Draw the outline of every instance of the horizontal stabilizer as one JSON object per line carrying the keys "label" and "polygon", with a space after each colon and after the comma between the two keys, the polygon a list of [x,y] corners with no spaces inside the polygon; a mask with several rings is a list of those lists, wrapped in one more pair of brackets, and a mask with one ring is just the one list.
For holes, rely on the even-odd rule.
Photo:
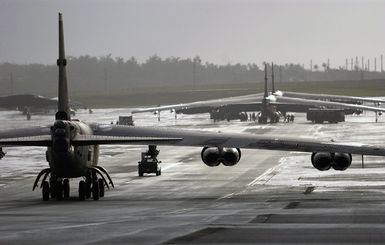
{"label": "horizontal stabilizer", "polygon": [[182,140],[182,138],[173,138],[151,137],[136,137],[114,136],[110,136],[90,135],[79,135],[77,136],[71,140],[71,144],[75,146],[90,145],[114,144],[155,144],[168,142],[169,143],[174,143]]}

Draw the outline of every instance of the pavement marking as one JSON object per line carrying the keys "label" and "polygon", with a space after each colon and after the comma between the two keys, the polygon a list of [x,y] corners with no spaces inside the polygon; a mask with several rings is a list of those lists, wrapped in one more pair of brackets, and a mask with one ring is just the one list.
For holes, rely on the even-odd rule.
{"label": "pavement marking", "polygon": [[[263,174],[259,176],[251,182],[248,184],[246,185],[248,186],[252,186],[256,185],[256,183],[264,179],[275,171],[280,165],[278,165],[276,166],[271,168],[264,172]],[[272,178],[275,174],[273,175],[265,181],[265,183]]]}
{"label": "pavement marking", "polygon": [[215,200],[218,201],[223,199],[227,199],[232,197],[237,194],[233,192],[234,193],[227,194]]}
{"label": "pavement marking", "polygon": [[162,170],[165,170],[170,169],[179,165],[183,163],[184,162],[179,162],[172,164],[165,167],[162,167]]}

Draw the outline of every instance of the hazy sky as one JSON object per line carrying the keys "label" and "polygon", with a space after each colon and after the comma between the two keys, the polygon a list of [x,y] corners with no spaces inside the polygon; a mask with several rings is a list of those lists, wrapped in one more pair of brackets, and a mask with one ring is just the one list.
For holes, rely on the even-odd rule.
{"label": "hazy sky", "polygon": [[0,62],[33,63],[54,64],[57,58],[57,12],[63,12],[66,47],[67,55],[76,56],[82,55],[103,56],[109,54],[127,59],[134,55],[140,61],[145,61],[149,56],[156,54],[162,57],[172,56],[185,58],[199,55],[203,60],[220,64],[249,63],[254,62],[259,64],[263,61],[274,61],[281,64],[291,62],[309,65],[310,59],[315,63],[320,64],[330,58],[331,67],[345,65],[345,59],[356,56],[374,59],[385,53],[385,1],[365,0],[198,0],[19,0],[0,0]]}

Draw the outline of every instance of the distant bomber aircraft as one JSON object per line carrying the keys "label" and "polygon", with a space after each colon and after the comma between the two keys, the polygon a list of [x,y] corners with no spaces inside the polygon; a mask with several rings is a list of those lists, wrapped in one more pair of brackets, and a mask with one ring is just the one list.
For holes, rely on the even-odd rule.
{"label": "distant bomber aircraft", "polygon": [[[213,133],[183,130],[176,130],[148,127],[125,126],[93,123],[89,124],[71,118],[69,112],[69,98],[67,84],[63,29],[62,16],[59,12],[59,56],[57,63],[59,68],[58,109],[54,122],[50,125],[0,131],[0,147],[21,146],[36,146],[47,147],[46,158],[50,166],[39,173],[34,184],[33,189],[37,188],[40,178],[42,177],[41,185],[43,200],[68,198],[70,185],[69,178],[83,178],[79,183],[79,199],[84,200],[92,195],[93,199],[97,200],[104,195],[105,187],[113,187],[113,183],[107,171],[102,167],[98,165],[99,145],[106,144],[119,144],[148,145],[152,151],[149,155],[153,154],[157,145],[188,146],[202,147],[201,158],[206,165],[213,167],[217,166],[221,163],[226,166],[232,166],[238,163],[241,157],[241,148],[312,152],[311,161],[314,167],[320,170],[327,170],[331,168],[338,170],[345,170],[350,166],[352,159],[352,154],[366,155],[385,156],[385,148],[352,144],[339,144],[331,142],[322,143],[311,139],[285,138],[261,135],[241,134]],[[0,158],[6,154],[0,149]]]}
{"label": "distant bomber aircraft", "polygon": [[[257,117],[259,123],[266,123],[269,121],[272,123],[278,122],[280,117],[288,112],[307,112],[312,108],[335,108],[343,110],[344,115],[354,113],[358,114],[363,110],[376,112],[376,122],[378,114],[385,112],[385,108],[379,108],[378,105],[385,102],[385,100],[350,96],[330,95],[321,94],[319,95],[313,94],[299,93],[284,91],[276,91],[274,85],[274,65],[272,65],[272,93],[269,94],[267,90],[267,65],[265,65],[265,86],[264,93],[258,93],[247,95],[195,102],[139,109],[132,111],[133,114],[147,112],[157,112],[159,117],[161,111],[168,110],[175,110],[176,113],[192,114],[203,113],[209,113],[213,119],[220,119],[225,120],[240,119],[243,112],[251,112],[260,111]],[[372,102],[376,106],[366,106],[361,104],[364,102]]]}
{"label": "distant bomber aircraft", "polygon": [[[33,114],[45,113],[46,114],[53,110],[57,109],[58,100],[56,99],[47,98],[43,96],[31,94],[15,94],[17,95],[0,96],[0,108],[11,110],[16,110],[20,111],[25,115],[29,116]],[[74,115],[76,110],[75,106],[71,103],[71,114]],[[85,107],[80,104],[81,103],[76,103],[77,106]]]}

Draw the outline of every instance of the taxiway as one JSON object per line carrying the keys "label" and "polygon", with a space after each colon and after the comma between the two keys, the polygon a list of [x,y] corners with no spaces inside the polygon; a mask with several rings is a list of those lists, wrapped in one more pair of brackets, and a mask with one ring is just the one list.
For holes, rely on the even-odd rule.
{"label": "taxiway", "polygon": [[[137,163],[145,146],[101,146],[102,154],[99,164],[108,169],[116,185],[115,189],[107,191],[106,196],[98,201],[88,200],[84,202],[77,201],[77,181],[72,182],[71,198],[67,200],[42,202],[40,190],[31,191],[35,175],[46,165],[43,148],[7,148],[8,153],[0,162],[0,244],[189,244],[296,243],[385,243],[385,159],[378,157],[365,157],[365,169],[361,165],[361,156],[353,156],[352,166],[344,172],[329,171],[321,172],[311,167],[310,154],[260,150],[243,150],[241,161],[234,167],[207,167],[200,159],[200,148],[161,146],[159,158],[162,162],[162,176],[148,175],[141,178],[137,176]],[[297,115],[295,123],[282,123],[262,126],[247,122],[220,123],[212,124],[205,115],[184,116],[175,122],[172,115],[165,115],[159,125],[196,129],[257,134],[293,135],[345,142],[351,141],[382,145],[385,141],[385,122],[373,123],[373,115],[349,116],[346,123],[317,125],[305,122],[304,118]],[[95,110],[92,115],[78,114],[81,118],[109,123],[128,110]],[[2,112],[2,127],[10,127],[29,123],[10,112]],[[136,124],[151,126],[157,124],[155,116],[150,114],[137,119]],[[52,116],[43,116],[28,122],[37,124],[52,122]]]}

